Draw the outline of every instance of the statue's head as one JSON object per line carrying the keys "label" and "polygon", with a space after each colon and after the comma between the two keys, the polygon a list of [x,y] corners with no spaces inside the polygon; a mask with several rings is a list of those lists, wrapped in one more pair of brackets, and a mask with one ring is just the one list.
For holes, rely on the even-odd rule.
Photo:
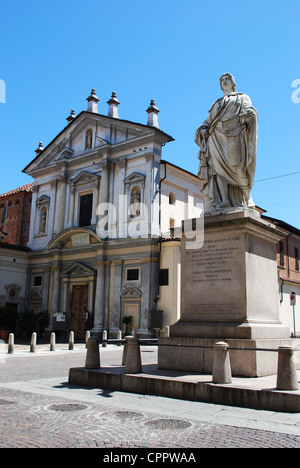
{"label": "statue's head", "polygon": [[233,75],[232,75],[229,73],[224,73],[220,78],[220,85],[222,90],[223,90],[222,83],[222,81],[224,77],[228,77],[230,79],[232,86],[233,91],[235,92],[236,90],[236,86],[235,81]]}

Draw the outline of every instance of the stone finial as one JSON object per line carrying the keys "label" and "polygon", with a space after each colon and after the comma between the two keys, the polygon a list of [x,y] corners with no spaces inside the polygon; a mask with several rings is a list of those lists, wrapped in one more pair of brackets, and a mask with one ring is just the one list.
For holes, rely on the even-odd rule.
{"label": "stone finial", "polygon": [[75,118],[75,111],[73,108],[70,113],[70,114],[66,119],[69,123],[73,121]]}
{"label": "stone finial", "polygon": [[43,145],[43,144],[40,140],[39,145],[39,146],[35,151],[36,155],[38,155],[44,150]]}
{"label": "stone finial", "polygon": [[98,104],[99,100],[97,96],[96,95],[95,89],[92,89],[91,92],[90,96],[87,98],[88,104],[88,109],[87,109],[89,112],[98,113]]}
{"label": "stone finial", "polygon": [[158,117],[159,109],[157,108],[154,100],[151,100],[150,105],[146,111],[148,114],[148,120],[147,125],[159,128],[158,119]]}
{"label": "stone finial", "polygon": [[119,118],[118,111],[118,107],[120,103],[116,97],[116,91],[112,92],[112,95],[108,102],[107,102],[109,106],[108,112],[108,116],[111,117],[115,118]]}

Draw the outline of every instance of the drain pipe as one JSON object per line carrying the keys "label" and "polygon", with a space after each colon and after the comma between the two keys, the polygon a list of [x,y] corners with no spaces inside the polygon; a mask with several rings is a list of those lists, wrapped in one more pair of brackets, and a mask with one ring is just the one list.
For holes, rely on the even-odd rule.
{"label": "drain pipe", "polygon": [[161,190],[162,182],[166,179],[167,173],[166,165],[166,161],[162,160],[161,161],[160,163],[164,165],[165,171],[164,177],[161,180],[160,178],[159,187],[159,226],[161,229]]}
{"label": "drain pipe", "polygon": [[[159,225],[160,233],[161,234],[161,192],[162,182],[166,179],[167,173],[166,165],[166,161],[162,160],[159,162],[164,165],[165,170],[164,172],[164,176],[159,182]],[[157,288],[157,293],[155,301],[157,303],[159,299],[159,276],[161,260],[161,248],[162,236],[160,235],[158,243],[159,243],[158,260],[158,269]]]}

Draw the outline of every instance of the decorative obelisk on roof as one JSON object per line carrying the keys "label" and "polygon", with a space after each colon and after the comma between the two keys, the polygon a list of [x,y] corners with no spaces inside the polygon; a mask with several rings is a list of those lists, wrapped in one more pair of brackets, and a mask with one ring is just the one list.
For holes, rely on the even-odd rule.
{"label": "decorative obelisk on roof", "polygon": [[44,150],[43,145],[43,144],[40,140],[38,148],[35,150],[35,152],[37,156]]}
{"label": "decorative obelisk on roof", "polygon": [[148,114],[148,120],[147,125],[159,128],[158,119],[158,117],[159,109],[157,108],[154,100],[151,100],[150,105],[146,111]]}
{"label": "decorative obelisk on roof", "polygon": [[91,92],[90,96],[87,98],[88,104],[88,109],[87,109],[89,112],[98,113],[98,104],[99,100],[97,96],[96,95],[95,89],[92,89]]}
{"label": "decorative obelisk on roof", "polygon": [[72,109],[69,116],[65,119],[70,123],[75,119],[75,111],[76,110]]}
{"label": "decorative obelisk on roof", "polygon": [[119,118],[118,111],[119,102],[116,96],[116,92],[114,91],[113,90],[112,95],[108,102],[107,102],[109,106],[108,115],[109,117],[118,118]]}

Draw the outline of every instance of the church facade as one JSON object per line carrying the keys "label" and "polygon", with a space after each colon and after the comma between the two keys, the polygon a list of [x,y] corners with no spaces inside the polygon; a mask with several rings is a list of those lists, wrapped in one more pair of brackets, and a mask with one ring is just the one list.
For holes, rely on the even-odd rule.
{"label": "church facade", "polygon": [[[203,205],[196,176],[162,159],[162,147],[174,139],[158,127],[158,110],[153,100],[147,110],[148,117],[147,125],[120,119],[118,113],[119,102],[114,92],[108,103],[108,114],[104,115],[98,112],[99,99],[93,89],[88,99],[88,108],[77,116],[72,110],[67,125],[44,149],[41,142],[36,152],[36,156],[23,171],[33,178],[31,214],[28,247],[27,294],[27,307],[37,312],[47,309],[49,316],[48,331],[59,331],[66,334],[72,330],[78,339],[84,338],[86,329],[99,336],[107,329],[110,337],[116,337],[119,330],[124,329],[123,316],[132,317],[132,327],[135,334],[141,337],[152,336],[154,326],[161,328],[178,320],[180,306],[178,292],[172,286],[169,304],[160,290],[166,291],[171,282],[179,287],[180,261],[174,269],[174,258],[179,255],[180,243],[175,238],[174,230],[180,228],[182,220],[199,216]],[[157,311],[163,307],[162,319],[157,322],[159,315]]]}

